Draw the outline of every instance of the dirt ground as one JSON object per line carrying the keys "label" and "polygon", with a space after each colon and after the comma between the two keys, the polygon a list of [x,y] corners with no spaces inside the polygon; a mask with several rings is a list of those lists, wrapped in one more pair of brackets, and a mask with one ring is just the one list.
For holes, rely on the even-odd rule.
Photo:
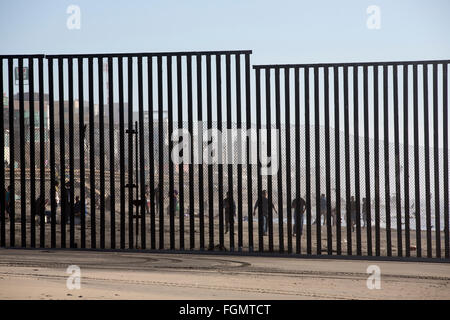
{"label": "dirt ground", "polygon": [[[191,300],[206,299],[414,299],[450,299],[450,264],[446,263],[358,261],[327,259],[315,259],[187,254],[158,254],[139,252],[107,252],[40,249],[0,249],[0,299],[187,299]],[[69,290],[67,286],[68,277],[67,268],[72,265],[80,267],[80,289]],[[380,289],[369,289],[367,283],[371,274],[366,271],[371,264],[380,268]]]}
{"label": "dirt ground", "polygon": [[[184,228],[180,224],[179,216],[174,218],[174,225],[171,229],[169,216],[165,214],[163,222],[164,227],[160,229],[161,225],[159,215],[156,215],[154,228],[155,234],[155,248],[160,248],[160,231],[163,231],[164,239],[163,249],[170,249],[170,235],[172,230],[174,234],[174,246],[175,250],[181,250],[181,230],[184,230],[184,249],[190,249],[190,238],[191,232],[189,215],[184,216]],[[130,229],[128,212],[125,212],[124,219],[125,224],[124,233],[124,240],[125,248],[130,248],[130,232],[133,236],[133,247],[136,248],[136,238],[137,240],[137,248],[141,248],[141,220],[139,224],[138,237],[134,218]],[[361,255],[369,255],[368,246],[369,240],[372,245],[372,255],[376,254],[376,236],[375,223],[372,221],[371,238],[368,237],[368,229],[361,226]],[[249,221],[242,221],[242,251],[246,252],[250,251]],[[193,220],[194,242],[193,249],[200,250],[200,220],[197,215]],[[273,250],[277,253],[280,249],[280,226],[276,218],[273,223]],[[380,227],[380,256],[388,256],[387,230]],[[110,215],[105,213],[105,249],[111,248],[111,226]],[[344,224],[341,228],[341,255],[348,255],[347,228]],[[100,213],[97,211],[95,222],[96,244],[95,248],[101,248],[101,227]],[[321,228],[321,254],[327,254],[328,248],[327,227],[325,223]],[[392,256],[399,256],[397,230],[391,228],[391,250]],[[120,248],[121,232],[120,215],[116,213],[115,226],[115,248]],[[311,224],[311,254],[317,254],[317,224]],[[411,250],[410,257],[417,257],[416,231],[412,227],[409,233]],[[86,248],[92,248],[91,237],[92,233],[90,216],[86,216]],[[259,245],[258,222],[253,220],[253,251],[259,251]],[[209,237],[209,218],[207,212],[204,221],[204,245],[206,249],[210,246]],[[300,253],[307,254],[307,240],[308,234],[306,225],[304,225],[300,245]],[[146,248],[150,249],[152,245],[151,238],[151,220],[147,214],[146,219]],[[218,246],[220,237],[219,228],[219,218],[216,214],[213,224],[214,245]],[[421,256],[425,258],[428,254],[427,231],[421,231],[421,245],[422,249]],[[334,225],[331,229],[332,255],[337,255],[337,229]],[[21,226],[20,219],[16,219],[15,228],[15,246],[21,246]],[[44,224],[45,232],[45,248],[51,248],[51,223]],[[288,228],[287,223],[283,223],[283,248],[286,253],[289,247]],[[74,225],[74,241],[79,249],[81,246],[81,225]],[[61,225],[57,219],[55,236],[56,242],[56,248],[61,248]],[[430,231],[431,240],[430,245],[432,257],[437,256],[435,231]],[[234,251],[239,251],[238,221],[234,223]],[[351,240],[352,255],[357,254],[357,234],[356,229],[351,235]],[[31,247],[31,224],[27,218],[26,229],[26,247]],[[441,257],[445,257],[445,244],[444,231],[440,232]],[[10,222],[6,221],[5,229],[6,233],[6,247],[10,247]],[[40,247],[40,228],[39,221],[37,221],[35,235],[36,247]],[[406,256],[406,233],[403,228],[401,235],[402,243],[402,255]],[[65,247],[70,247],[70,224],[66,224],[66,236]],[[224,247],[230,251],[230,231],[224,235]],[[269,236],[263,236],[263,251],[269,251]],[[292,236],[291,240],[293,253],[297,251],[296,237]]]}

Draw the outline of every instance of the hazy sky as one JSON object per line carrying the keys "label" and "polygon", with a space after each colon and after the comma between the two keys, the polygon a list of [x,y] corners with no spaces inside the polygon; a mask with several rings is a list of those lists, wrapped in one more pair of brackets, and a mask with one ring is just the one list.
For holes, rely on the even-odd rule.
{"label": "hazy sky", "polygon": [[[450,59],[450,20],[448,16],[450,9],[450,0],[422,0],[350,0],[334,1],[330,0],[314,1],[284,0],[277,1],[259,0],[120,0],[116,1],[98,0],[72,0],[68,1],[54,0],[16,0],[12,1],[0,0],[0,54],[63,53],[152,52],[206,50],[226,50],[253,49],[252,64],[334,62],[416,60]],[[81,29],[69,30],[66,24],[70,15],[66,9],[71,5],[78,5],[81,11]],[[370,15],[366,9],[372,5],[378,6],[381,11],[380,29],[369,29],[366,24]],[[422,91],[419,95],[419,109],[422,110]],[[372,100],[368,108],[372,115]],[[389,134],[393,139],[393,127]],[[372,127],[368,135],[373,136]],[[418,128],[423,131],[421,122]],[[420,134],[421,143],[424,135]]]}
{"label": "hazy sky", "polygon": [[[450,0],[398,0],[394,1],[370,0],[313,1],[285,0],[276,1],[260,0],[121,0],[117,1],[101,0],[72,0],[68,1],[54,0],[16,0],[12,1],[2,0],[0,4],[0,54],[33,53],[80,53],[173,51],[235,49],[254,49],[252,62],[256,64],[275,63],[343,62],[351,61],[441,59],[450,58],[450,20],[447,15],[450,11]],[[66,27],[67,7],[73,3],[81,8],[81,30],[70,30]],[[368,16],[366,10],[369,5],[378,5],[381,10],[381,28],[377,30],[368,29],[366,23]]]}

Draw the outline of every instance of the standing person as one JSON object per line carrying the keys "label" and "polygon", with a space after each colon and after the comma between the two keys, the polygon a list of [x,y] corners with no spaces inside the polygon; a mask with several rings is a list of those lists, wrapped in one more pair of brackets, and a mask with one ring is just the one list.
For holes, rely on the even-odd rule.
{"label": "standing person", "polygon": [[227,197],[223,200],[223,204],[225,212],[225,225],[226,229],[225,233],[228,233],[229,226],[233,225],[234,227],[234,218],[236,214],[236,206],[235,201],[234,201],[232,196],[228,190],[227,195]]}
{"label": "standing person", "polygon": [[148,185],[146,185],[145,188],[145,209],[147,214],[150,214],[150,189]]}
{"label": "standing person", "polygon": [[70,183],[71,182],[67,181],[64,187],[65,188],[63,196],[62,206],[64,206],[66,215],[64,223],[66,223],[70,221],[71,212],[70,201],[71,201],[70,196]]}
{"label": "standing person", "polygon": [[366,227],[367,219],[367,203],[366,198],[363,198],[362,207],[362,211],[363,225],[364,229]]}
{"label": "standing person", "polygon": [[[256,202],[254,208],[253,215],[257,214],[256,213],[256,209],[259,208],[262,210],[263,222],[263,229],[264,235],[267,235],[267,228],[269,215],[269,201],[267,197],[267,192],[268,191],[264,190],[262,191],[262,195]],[[270,205],[277,214],[277,211],[273,203],[270,204]]]}
{"label": "standing person", "polygon": [[7,214],[8,213],[10,219],[10,213],[11,197],[11,188],[12,187],[8,186],[5,195],[5,206]]}
{"label": "standing person", "polygon": [[41,215],[41,214],[45,213],[45,208],[48,201],[47,201],[44,199],[43,199],[42,195],[39,195],[37,199],[35,201],[35,209],[34,216],[36,217],[40,217]]}
{"label": "standing person", "polygon": [[75,200],[73,213],[74,215],[74,221],[76,225],[80,224],[81,212],[81,204],[79,196],[76,196]]}
{"label": "standing person", "polygon": [[295,236],[297,232],[297,222],[299,222],[299,235],[302,236],[304,213],[306,210],[306,201],[301,197],[297,198],[295,198],[292,202],[291,208],[294,209],[294,218],[293,235]]}
{"label": "standing person", "polygon": [[354,232],[355,228],[356,220],[356,203],[355,198],[356,197],[352,196],[351,197],[348,209],[349,212],[346,214],[349,214],[351,223],[352,232]]}
{"label": "standing person", "polygon": [[327,200],[325,196],[325,194],[321,194],[320,201],[320,216],[319,221],[314,221],[313,224],[317,223],[316,222],[321,224],[322,226],[322,215],[326,215],[327,211]]}
{"label": "standing person", "polygon": [[159,202],[160,196],[160,191],[161,189],[159,184],[154,190],[154,199],[156,207],[156,212],[159,212],[159,208],[160,200]]}
{"label": "standing person", "polygon": [[177,213],[175,212],[179,211],[178,191],[176,190],[174,190],[172,195],[169,194],[169,198],[171,202],[167,208],[167,213],[170,217],[170,206],[172,202],[172,204],[174,209],[174,213]]}

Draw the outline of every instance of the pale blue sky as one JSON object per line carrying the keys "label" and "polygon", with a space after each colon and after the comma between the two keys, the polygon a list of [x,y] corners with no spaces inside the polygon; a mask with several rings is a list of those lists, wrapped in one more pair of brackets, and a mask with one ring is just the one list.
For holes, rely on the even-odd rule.
{"label": "pale blue sky", "polygon": [[[67,1],[45,0],[17,0],[11,1],[1,0],[0,5],[0,54],[35,53],[55,54],[60,53],[139,52],[238,49],[254,49],[252,60],[253,64],[280,63],[336,62],[383,60],[443,59],[450,57],[450,20],[448,16],[450,9],[450,0],[403,0],[389,1],[373,0],[311,1],[287,0],[283,1],[253,0],[122,0],[118,1],[96,0],[73,0]],[[81,7],[81,30],[69,30],[66,26],[67,15],[66,10],[71,3]],[[381,9],[381,30],[369,30],[366,25],[367,15],[366,10],[369,5],[378,5]]]}
{"label": "pale blue sky", "polygon": [[[450,9],[450,0],[389,0],[328,0],[310,1],[288,0],[146,0],[88,0],[16,0],[12,1],[0,0],[0,54],[20,54],[43,53],[47,54],[70,53],[149,52],[252,49],[251,64],[334,62],[416,60],[450,59],[450,20],[448,16]],[[71,4],[81,7],[81,30],[69,30],[66,25],[69,15],[66,11]],[[369,30],[366,23],[369,16],[366,11],[371,4],[381,8],[381,30]]]}

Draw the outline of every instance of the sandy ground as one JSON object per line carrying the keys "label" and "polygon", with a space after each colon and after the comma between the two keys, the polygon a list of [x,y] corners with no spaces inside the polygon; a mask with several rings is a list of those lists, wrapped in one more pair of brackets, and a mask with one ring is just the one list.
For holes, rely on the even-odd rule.
{"label": "sandy ground", "polygon": [[[336,260],[238,256],[179,254],[158,254],[139,252],[101,252],[87,251],[0,249],[0,299],[187,299],[192,300],[205,299],[450,299],[450,263],[389,262]],[[69,290],[66,285],[69,275],[66,271],[69,265],[78,265],[81,271],[81,289]],[[381,271],[381,289],[368,289],[367,284],[368,275],[367,270],[368,265],[377,265]]]}
{"label": "sandy ground", "polygon": [[[180,230],[184,229],[184,249],[190,249],[190,221],[189,216],[184,216],[184,228],[180,227],[179,217],[174,218],[174,248],[180,251]],[[164,230],[164,249],[170,249],[170,236],[171,232],[169,216],[165,214],[163,223],[165,228],[160,228],[159,214],[155,219],[155,248],[160,248],[160,231]],[[373,221],[371,231],[371,238],[368,238],[368,229],[361,227],[361,255],[368,255],[368,243],[372,242],[372,254],[375,255],[376,233]],[[124,213],[125,222],[124,237],[125,249],[130,247],[129,238],[130,232],[133,234],[133,247],[136,247],[136,224],[132,225],[130,230],[128,212]],[[242,224],[242,251],[249,252],[249,222],[245,221]],[[280,251],[280,227],[276,219],[273,223],[273,247],[275,252]],[[111,249],[111,225],[108,211],[105,215],[105,249]],[[380,228],[380,256],[387,256],[388,246],[386,229]],[[194,249],[200,249],[200,217],[194,217]],[[392,256],[397,256],[399,252],[397,230],[391,228],[391,246]],[[321,227],[321,253],[326,254],[328,249],[327,232],[327,227],[324,223]],[[410,254],[412,258],[417,256],[416,230],[411,229],[409,234],[411,249]],[[318,245],[317,236],[317,228],[314,223],[311,227],[311,253],[316,254]],[[341,255],[347,255],[347,226],[341,226]],[[91,237],[92,233],[90,216],[86,217],[86,248],[92,248]],[[96,211],[96,248],[101,248],[100,212]],[[21,225],[19,217],[15,221],[15,246],[21,246]],[[147,214],[146,219],[146,248],[151,248],[151,220]],[[253,221],[253,242],[254,250],[259,250],[258,221]],[[115,232],[116,248],[120,248],[120,215],[116,213]],[[44,224],[45,232],[45,248],[51,248],[51,223]],[[300,249],[301,253],[307,253],[307,226],[304,225],[303,234],[301,238]],[[204,239],[206,249],[209,245],[209,218],[206,214],[204,221]],[[219,245],[219,218],[216,214],[214,218],[214,245]],[[427,256],[427,231],[421,231],[422,258]],[[75,225],[74,232],[75,236],[74,241],[79,249],[81,245],[81,225]],[[430,246],[432,257],[437,256],[435,231],[430,231],[431,239]],[[336,227],[332,227],[332,254],[337,254],[337,232]],[[57,220],[55,237],[56,241],[56,248],[61,248],[61,225]],[[288,249],[289,241],[287,230],[288,224],[283,222],[283,242],[284,250]],[[27,218],[26,229],[26,247],[31,247],[31,224]],[[352,255],[357,254],[357,232],[351,232]],[[238,252],[238,220],[234,226],[234,250]],[[10,223],[7,219],[5,227],[6,235],[6,247],[10,247]],[[445,244],[444,231],[440,232],[441,257],[445,257]],[[403,229],[401,234],[402,242],[402,255],[406,256],[406,233]],[[40,226],[37,221],[35,235],[36,246],[40,246]],[[65,246],[70,247],[70,224],[66,224],[66,237]],[[230,232],[224,235],[224,247],[230,251]],[[263,251],[269,251],[269,236],[263,236]],[[137,248],[141,248],[141,220],[140,222]],[[292,251],[296,252],[296,237],[291,237]],[[312,222],[316,219],[312,217]]]}

